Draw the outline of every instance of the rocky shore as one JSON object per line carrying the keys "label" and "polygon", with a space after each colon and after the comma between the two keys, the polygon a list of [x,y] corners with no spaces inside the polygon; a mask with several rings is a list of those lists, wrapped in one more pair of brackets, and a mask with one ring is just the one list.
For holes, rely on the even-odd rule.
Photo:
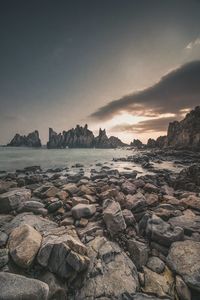
{"label": "rocky shore", "polygon": [[[38,166],[31,167],[11,173],[1,173],[0,185],[0,299],[50,299],[91,300],[122,299],[151,300],[162,299],[181,300],[200,299],[200,163],[200,156],[197,152],[161,151],[150,151],[130,156],[124,160],[139,164],[145,169],[152,170],[148,175],[137,174],[133,169],[122,172],[101,165],[98,171],[92,168],[90,176],[84,176],[84,166],[76,164],[76,173],[70,174],[67,169],[51,169],[44,171]],[[175,172],[169,169],[155,168],[155,164],[163,163],[168,160],[172,161],[177,165],[182,164],[182,170]]]}

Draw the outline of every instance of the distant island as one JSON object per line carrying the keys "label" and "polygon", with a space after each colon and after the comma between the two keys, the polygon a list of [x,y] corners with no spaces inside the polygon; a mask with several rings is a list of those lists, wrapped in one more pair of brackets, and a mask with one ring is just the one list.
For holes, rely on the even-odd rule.
{"label": "distant island", "polygon": [[[158,137],[156,140],[149,138],[147,144],[145,145],[139,140],[133,140],[129,146],[140,149],[143,148],[166,148],[171,147],[177,149],[187,149],[200,150],[200,106],[197,106],[196,108],[186,115],[184,119],[180,122],[176,121],[169,123],[167,135]],[[118,138],[114,136],[108,137],[105,130],[99,129],[99,135],[95,137],[92,131],[88,129],[87,123],[84,127],[77,125],[76,127],[58,134],[51,128],[49,128],[49,140],[47,143],[47,148],[50,149],[79,148],[92,148],[113,149],[119,147],[124,147],[129,145],[124,143]],[[36,129],[34,132],[30,133],[25,137],[17,133],[7,146],[12,147],[33,147],[40,148],[42,145],[39,135],[39,133]]]}

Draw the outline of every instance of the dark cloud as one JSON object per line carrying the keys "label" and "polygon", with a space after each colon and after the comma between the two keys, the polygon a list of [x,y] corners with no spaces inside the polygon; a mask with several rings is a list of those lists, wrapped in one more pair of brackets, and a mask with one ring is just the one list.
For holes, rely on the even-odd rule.
{"label": "dark cloud", "polygon": [[[112,127],[111,131],[116,132],[121,132],[119,131],[126,132],[142,133],[149,132],[166,132],[168,127],[169,122],[171,122],[175,120],[174,117],[165,117],[163,118],[151,119],[139,122],[136,124],[120,124],[113,127]],[[180,118],[179,116],[178,120]]]}
{"label": "dark cloud", "polygon": [[191,108],[199,104],[200,98],[200,60],[185,64],[162,77],[159,82],[152,86],[141,91],[127,95],[117,100],[115,100],[100,108],[90,116],[96,119],[107,120],[123,112],[127,112],[136,115],[149,116],[154,117],[160,114],[170,113],[179,114],[182,109]]}

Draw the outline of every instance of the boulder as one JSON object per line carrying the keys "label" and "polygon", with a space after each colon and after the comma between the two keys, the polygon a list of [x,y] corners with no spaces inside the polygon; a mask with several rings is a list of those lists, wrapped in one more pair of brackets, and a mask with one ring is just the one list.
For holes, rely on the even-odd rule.
{"label": "boulder", "polygon": [[37,215],[35,215],[31,213],[23,213],[19,214],[11,220],[10,220],[2,225],[1,230],[4,232],[8,235],[17,227],[18,227],[21,225],[25,224],[29,225],[33,227],[42,234],[47,231],[51,231],[53,229],[57,228],[58,226],[56,223],[44,218]]}
{"label": "boulder", "polygon": [[138,279],[137,271],[135,266],[131,260],[128,257],[120,248],[117,244],[109,241],[104,237],[96,237],[94,240],[88,243],[88,253],[90,260],[90,264],[86,278],[83,287],[76,293],[75,298],[80,300],[91,299],[132,299],[133,294],[137,291],[139,286]]}
{"label": "boulder", "polygon": [[22,299],[37,300],[39,299],[46,300],[48,299],[49,289],[48,285],[38,280],[15,274],[10,273],[0,272],[0,299],[3,300],[20,300]]}
{"label": "boulder", "polygon": [[170,246],[173,242],[183,240],[184,236],[184,232],[182,228],[178,227],[174,227],[155,215],[153,215],[152,218],[148,219],[147,223],[146,232],[147,235],[151,240],[164,246]]}
{"label": "boulder", "polygon": [[71,211],[72,215],[75,219],[88,218],[89,218],[93,215],[94,215],[96,211],[96,207],[95,205],[83,204],[78,204],[74,206]]}
{"label": "boulder", "polygon": [[107,229],[111,235],[114,235],[120,232],[123,232],[126,228],[126,224],[120,207],[119,203],[114,201],[115,200],[111,200],[107,199],[109,200],[105,200],[103,206],[104,207],[103,214],[103,219],[106,225]]}
{"label": "boulder", "polygon": [[138,241],[135,239],[129,239],[127,243],[127,248],[133,261],[139,271],[146,263],[147,263],[148,259],[149,252],[150,250],[148,246],[149,245],[144,242]]}
{"label": "boulder", "polygon": [[58,275],[59,277],[64,279],[75,278],[78,273],[86,270],[89,264],[89,259],[87,256],[87,248],[81,243],[74,229],[69,233],[64,227],[60,227],[60,228],[53,230],[45,235],[44,236],[42,241],[42,245],[39,252],[37,256],[37,260],[40,265],[48,269],[52,272]]}
{"label": "boulder", "polygon": [[23,268],[28,268],[32,263],[35,257],[36,256],[41,244],[42,238],[39,232],[34,229],[34,228],[30,226],[25,224],[18,227],[13,230],[9,237],[8,246],[10,254],[15,263],[19,266]]}
{"label": "boulder", "polygon": [[12,190],[7,192],[0,195],[0,213],[8,213],[19,208],[22,203],[30,200],[31,196],[31,191],[27,189],[19,188]]}
{"label": "boulder", "polygon": [[145,284],[143,289],[142,287],[142,291],[146,293],[152,294],[158,297],[168,297],[171,299],[175,299],[174,289],[173,288],[174,284],[174,280],[172,272],[166,267],[163,273],[159,274],[154,272],[148,268],[144,267],[144,280]]}
{"label": "boulder", "polygon": [[176,278],[175,285],[176,283],[176,291],[178,295],[181,300],[191,300],[191,293],[189,289],[181,277],[177,275]]}
{"label": "boulder", "polygon": [[175,217],[170,218],[168,222],[173,226],[177,226],[182,228],[183,229],[185,234],[190,235],[197,232],[200,233],[200,216],[199,216],[195,214],[190,210],[188,209],[183,212],[183,215]]}
{"label": "boulder", "polygon": [[167,259],[168,264],[172,270],[182,277],[185,282],[189,287],[198,291],[200,291],[200,282],[199,278],[200,262],[200,242],[196,242],[191,240],[185,240],[187,241],[182,241],[176,242],[172,244],[168,254]]}
{"label": "boulder", "polygon": [[150,257],[147,263],[147,267],[152,270],[152,271],[157,273],[159,274],[163,272],[165,268],[165,264],[159,257],[153,256],[151,257]]}

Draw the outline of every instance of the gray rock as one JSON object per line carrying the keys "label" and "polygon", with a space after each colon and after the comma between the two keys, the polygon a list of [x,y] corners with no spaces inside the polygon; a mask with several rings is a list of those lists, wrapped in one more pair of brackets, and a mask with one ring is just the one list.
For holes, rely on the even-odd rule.
{"label": "gray rock", "polygon": [[63,282],[52,273],[48,271],[47,271],[40,275],[40,277],[38,279],[47,284],[48,284],[49,288],[49,294],[48,299],[55,300],[67,300],[67,283],[65,283]]}
{"label": "gray rock", "polygon": [[122,188],[121,186],[122,191],[126,194],[131,194],[131,195],[135,194],[136,190],[136,186],[132,183],[128,181],[126,181],[122,184]]}
{"label": "gray rock", "polygon": [[23,276],[10,273],[0,272],[0,292],[1,290],[0,299],[3,300],[20,300],[24,299],[35,300],[41,299],[43,300],[47,300],[49,291],[49,289],[48,285],[38,280],[34,279],[27,278]]}
{"label": "gray rock", "polygon": [[38,201],[31,200],[23,203],[22,203],[18,209],[19,214],[21,212],[32,212],[36,214],[47,215],[47,211],[44,207],[44,204]]}
{"label": "gray rock", "polygon": [[118,245],[109,241],[104,237],[98,237],[91,241],[88,245],[88,253],[90,260],[90,264],[88,272],[83,287],[76,293],[75,298],[80,300],[91,299],[131,299],[132,295],[136,292],[139,286],[138,279],[137,271],[135,266],[125,253],[120,249]]}
{"label": "gray rock", "polygon": [[4,267],[8,262],[9,260],[8,254],[8,250],[4,248],[5,249],[0,249],[0,268]]}
{"label": "gray rock", "polygon": [[4,193],[0,195],[0,213],[8,213],[13,210],[16,210],[22,203],[27,201],[30,200],[31,196],[31,191],[27,189],[18,188],[8,192]]}
{"label": "gray rock", "polygon": [[166,246],[170,246],[173,242],[183,240],[184,236],[184,232],[182,228],[178,227],[174,227],[172,226],[155,215],[153,215],[152,218],[147,221],[146,233],[149,238],[153,241],[162,245]]}
{"label": "gray rock", "polygon": [[25,224],[29,225],[33,227],[42,234],[47,231],[51,231],[53,229],[58,227],[58,225],[56,223],[44,218],[37,215],[35,215],[31,213],[23,213],[19,214],[9,222],[5,223],[0,229],[8,235],[17,227],[18,227],[21,225]]}
{"label": "gray rock", "polygon": [[146,265],[148,258],[149,252],[150,250],[147,244],[143,242],[139,241],[138,241],[135,239],[129,239],[127,243],[127,248],[130,254],[132,259],[138,270],[139,270],[143,267],[142,266]]}
{"label": "gray rock", "polygon": [[145,284],[143,289],[142,287],[142,291],[149,294],[152,294],[158,297],[168,297],[171,299],[175,299],[174,290],[173,288],[174,284],[174,280],[172,272],[166,267],[163,273],[159,274],[150,270],[149,268],[144,267],[144,272]]}
{"label": "gray rock", "polygon": [[28,268],[32,263],[39,249],[41,244],[42,238],[39,232],[37,231],[32,227],[29,225],[25,224],[18,227],[13,230],[9,237],[8,246],[10,254],[15,263],[19,266],[23,268]]}
{"label": "gray rock", "polygon": [[66,279],[76,277],[77,273],[87,269],[89,262],[87,255],[87,248],[81,243],[74,229],[69,234],[65,228],[66,227],[60,227],[60,228],[53,230],[45,235],[44,235],[41,248],[37,256],[37,259],[40,265],[48,269],[52,272],[56,274],[61,278],[65,278]]}
{"label": "gray rock", "polygon": [[103,206],[104,207],[103,214],[103,219],[106,225],[107,229],[111,235],[114,235],[120,232],[123,232],[126,228],[126,224],[120,207],[119,203],[114,201],[115,200],[105,200]]}
{"label": "gray rock", "polygon": [[74,206],[71,211],[72,215],[75,219],[88,218],[95,214],[96,210],[96,206],[94,205],[82,204],[78,204]]}
{"label": "gray rock", "polygon": [[150,257],[147,263],[147,267],[153,271],[160,274],[161,273],[164,271],[165,267],[165,263],[159,258],[154,256],[155,257]]}
{"label": "gray rock", "polygon": [[192,240],[185,240],[187,241],[176,242],[172,244],[167,257],[167,261],[171,269],[181,276],[187,285],[193,289],[200,291],[200,282],[199,278],[200,262],[200,242],[190,241]]}
{"label": "gray rock", "polygon": [[168,222],[173,226],[178,226],[184,229],[185,234],[187,234],[191,235],[191,233],[196,233],[196,232],[200,233],[200,216],[199,216],[195,214],[190,210],[185,210],[183,213],[183,215],[171,218],[170,218]]}
{"label": "gray rock", "polygon": [[185,283],[180,276],[177,275],[176,278],[176,290],[178,295],[181,300],[191,300],[191,293],[189,289]]}
{"label": "gray rock", "polygon": [[5,246],[7,242],[8,239],[8,235],[5,233],[1,231],[0,232],[0,247]]}

